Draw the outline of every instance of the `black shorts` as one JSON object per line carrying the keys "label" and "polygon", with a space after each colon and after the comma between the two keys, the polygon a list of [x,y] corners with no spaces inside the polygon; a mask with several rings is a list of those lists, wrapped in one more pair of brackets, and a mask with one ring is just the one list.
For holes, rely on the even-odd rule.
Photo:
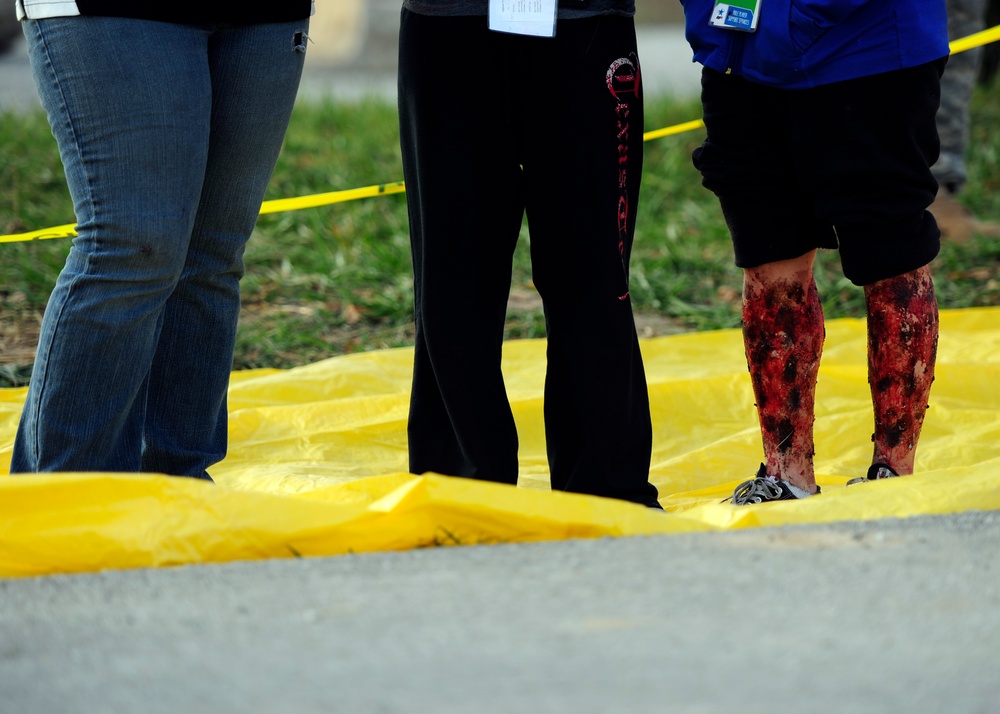
{"label": "black shorts", "polygon": [[708,139],[694,153],[694,164],[702,173],[704,185],[718,196],[733,239],[737,266],[747,268],[798,257],[816,248],[839,248],[845,276],[857,285],[865,285],[920,268],[934,259],[940,247],[940,232],[927,207],[933,202],[938,185],[930,170],[940,151],[935,119],[939,103],[944,59],[925,65],[802,90],[779,90],[705,68],[702,78],[702,100]]}

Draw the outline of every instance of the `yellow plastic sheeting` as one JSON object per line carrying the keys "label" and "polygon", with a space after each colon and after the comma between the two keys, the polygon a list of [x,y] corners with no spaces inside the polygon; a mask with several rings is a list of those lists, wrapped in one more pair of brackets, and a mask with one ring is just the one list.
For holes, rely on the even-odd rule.
{"label": "yellow plastic sheeting", "polygon": [[[412,350],[389,350],[339,357],[289,371],[261,370],[234,373],[230,394],[230,456],[211,471],[217,484],[157,476],[94,474],[0,477],[0,577],[246,559],[324,555],[435,546],[668,533],[942,513],[1000,508],[1000,308],[944,311],[936,381],[920,447],[916,476],[845,488],[846,479],[865,473],[871,454],[871,412],[867,382],[864,321],[830,321],[818,390],[816,429],[818,478],[822,497],[741,508],[721,503],[737,483],[752,475],[762,455],[740,333],[732,330],[658,338],[642,341],[654,422],[653,478],[668,514],[609,499],[548,492],[541,408],[545,341],[517,341],[505,345],[504,371],[521,438],[520,488],[435,476],[407,475],[405,429]],[[5,472],[25,389],[0,390],[0,471]]]}

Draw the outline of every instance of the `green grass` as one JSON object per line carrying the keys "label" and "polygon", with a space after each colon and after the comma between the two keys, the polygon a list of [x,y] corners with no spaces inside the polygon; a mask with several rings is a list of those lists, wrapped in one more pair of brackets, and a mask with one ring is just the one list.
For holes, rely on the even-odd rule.
{"label": "green grass", "polygon": [[[404,193],[261,217],[247,250],[242,313],[234,368],[288,367],[350,352],[412,344],[412,289]],[[739,326],[740,272],[733,264],[728,234],[714,196],[703,188],[689,156],[703,138],[701,130],[647,142],[632,269],[632,297],[637,314],[661,316],[679,329],[704,330]],[[368,101],[348,104],[301,104],[297,107],[267,198],[280,198],[326,192],[402,180],[395,109],[391,103]],[[72,222],[73,214],[55,145],[41,113],[0,115],[0,233],[19,232]],[[66,239],[0,245],[0,345],[29,342],[70,243]],[[995,239],[975,238],[967,245],[945,244],[933,268],[942,308],[1000,304],[1000,247]],[[1000,217],[1000,135],[991,130],[1000,120],[1000,98],[992,88],[980,88],[975,97],[969,184],[962,201],[983,217]],[[836,252],[824,252],[817,263],[817,279],[828,318],[864,315],[863,292],[842,278]],[[699,117],[697,102],[654,101],[646,105],[646,128],[651,130]],[[538,308],[530,305],[510,313],[506,333],[511,338],[543,336],[545,323]],[[30,351],[5,349],[0,356],[0,387],[23,383],[30,367]],[[532,293],[526,229],[515,255],[513,290],[522,295]]]}

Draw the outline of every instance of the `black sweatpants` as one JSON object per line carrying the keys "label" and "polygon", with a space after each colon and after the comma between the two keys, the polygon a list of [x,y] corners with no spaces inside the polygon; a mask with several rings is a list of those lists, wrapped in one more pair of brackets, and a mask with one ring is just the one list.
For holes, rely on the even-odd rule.
{"label": "black sweatpants", "polygon": [[525,212],[530,233],[533,279],[544,303],[548,342],[544,413],[552,488],[656,505],[657,491],[648,481],[651,435],[648,395],[628,291],[628,267],[642,163],[643,110],[633,22],[630,18],[607,16],[559,22],[557,38],[537,38],[490,32],[485,17],[432,17],[402,11],[399,65],[399,117],[414,269],[416,339],[414,374],[408,427],[410,469],[514,484],[517,480],[517,434],[501,371],[501,353],[513,253]]}

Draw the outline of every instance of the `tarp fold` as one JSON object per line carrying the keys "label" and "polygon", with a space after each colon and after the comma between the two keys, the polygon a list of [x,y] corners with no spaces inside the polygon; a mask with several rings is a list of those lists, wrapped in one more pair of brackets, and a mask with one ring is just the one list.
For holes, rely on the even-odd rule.
{"label": "tarp fold", "polygon": [[[441,546],[674,533],[1000,509],[1000,308],[975,308],[942,312],[937,373],[914,476],[845,488],[846,481],[865,472],[871,457],[872,416],[865,368],[866,344],[864,320],[830,320],[817,395],[816,468],[823,495],[802,501],[735,507],[722,501],[739,482],[754,475],[762,451],[739,330],[724,330],[642,340],[654,428],[652,473],[666,513],[612,500],[549,491],[542,419],[545,340],[506,342],[504,372],[521,439],[519,487],[513,487],[434,475],[406,474],[406,419],[413,350],[386,350],[338,357],[295,369],[235,372],[230,389],[230,454],[211,471],[216,484],[155,475],[70,474],[0,477],[0,576],[20,576],[268,558],[317,556]],[[25,389],[0,389],[0,472],[6,473]]]}

